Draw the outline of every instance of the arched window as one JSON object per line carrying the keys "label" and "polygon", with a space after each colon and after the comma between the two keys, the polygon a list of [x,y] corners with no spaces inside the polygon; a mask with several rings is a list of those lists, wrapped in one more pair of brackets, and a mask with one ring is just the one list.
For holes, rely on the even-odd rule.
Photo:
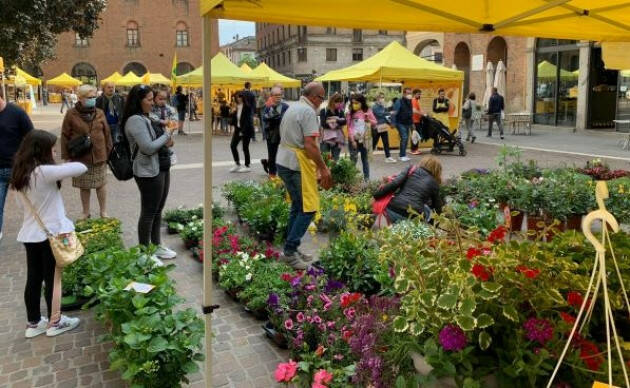
{"label": "arched window", "polygon": [[194,69],[193,65],[187,62],[179,62],[176,67],[176,75],[180,75],[188,73],[194,70]]}
{"label": "arched window", "polygon": [[438,41],[434,39],[429,39],[423,41],[418,44],[414,50],[414,54],[424,59],[438,63],[442,64],[443,60],[442,50]]}
{"label": "arched window", "polygon": [[463,71],[465,78],[464,82],[463,95],[467,96],[469,92],[469,85],[471,54],[468,46],[465,42],[461,42],[456,45],[454,52],[454,63],[458,70]]}
{"label": "arched window", "polygon": [[489,43],[487,49],[487,61],[493,63],[495,70],[499,61],[503,61],[504,65],[508,65],[507,61],[508,57],[508,49],[507,44],[504,38],[500,37],[494,37]]}
{"label": "arched window", "polygon": [[131,70],[135,75],[139,76],[143,76],[147,71],[146,67],[142,64],[138,62],[129,62],[123,69],[123,74],[127,74]]}
{"label": "arched window", "polygon": [[140,45],[138,24],[134,21],[129,21],[127,24],[127,47],[139,47]]}
{"label": "arched window", "polygon": [[176,47],[186,47],[190,46],[189,36],[189,32],[188,27],[185,23],[181,21],[177,23],[176,28]]}
{"label": "arched window", "polygon": [[71,71],[71,76],[80,80],[84,83],[88,83],[91,84],[96,85],[97,81],[97,76],[96,72],[94,68],[90,63],[81,62],[74,65]]}

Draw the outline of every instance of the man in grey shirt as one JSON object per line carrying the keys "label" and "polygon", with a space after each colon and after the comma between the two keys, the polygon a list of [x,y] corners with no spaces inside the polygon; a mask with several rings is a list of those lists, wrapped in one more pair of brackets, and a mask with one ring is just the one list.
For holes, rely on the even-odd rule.
{"label": "man in grey shirt", "polygon": [[325,98],[325,91],[321,83],[311,81],[304,89],[303,94],[299,102],[290,106],[286,112],[280,125],[280,134],[281,142],[276,162],[279,176],[283,181],[291,199],[291,208],[287,231],[287,236],[282,259],[296,269],[306,269],[312,257],[298,251],[298,247],[314,216],[315,212],[304,212],[302,192],[301,167],[296,152],[304,152],[308,158],[315,163],[322,187],[326,189],[332,187],[332,180],[330,172],[323,160],[318,146],[319,142],[320,128],[317,118],[317,110]]}

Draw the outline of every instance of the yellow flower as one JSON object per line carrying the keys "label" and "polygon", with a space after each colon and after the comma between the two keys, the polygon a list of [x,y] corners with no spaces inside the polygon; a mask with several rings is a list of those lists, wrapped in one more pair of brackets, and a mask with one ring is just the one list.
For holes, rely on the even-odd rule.
{"label": "yellow flower", "polygon": [[347,199],[346,200],[344,206],[344,210],[345,212],[349,212],[356,213],[357,211],[357,207],[355,203]]}
{"label": "yellow flower", "polygon": [[382,319],[384,322],[388,320],[388,317],[385,313],[382,317]]}
{"label": "yellow flower", "polygon": [[623,194],[625,191],[624,192],[624,187],[623,185],[619,185],[618,188],[618,192],[619,194]]}

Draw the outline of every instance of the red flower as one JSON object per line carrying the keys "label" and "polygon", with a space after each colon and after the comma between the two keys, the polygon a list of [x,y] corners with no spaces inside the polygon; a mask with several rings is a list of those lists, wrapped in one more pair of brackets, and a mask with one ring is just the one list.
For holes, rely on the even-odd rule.
{"label": "red flower", "polygon": [[523,274],[528,278],[533,279],[537,277],[540,273],[541,272],[539,269],[535,269],[529,268],[523,265],[520,265],[516,267],[517,271],[518,271]]}
{"label": "red flower", "polygon": [[567,300],[568,304],[579,309],[583,302],[583,298],[582,296],[579,292],[572,291],[567,294]]}
{"label": "red flower", "polygon": [[489,269],[484,266],[480,264],[474,264],[471,270],[471,273],[478,279],[485,282],[489,280],[493,269]]}
{"label": "red flower", "polygon": [[570,314],[564,312],[560,312],[561,317],[564,321],[570,325],[572,325],[575,323],[576,319],[575,317]]}
{"label": "red flower", "polygon": [[353,335],[353,331],[351,330],[343,330],[342,333],[342,337],[344,341],[348,342],[352,336]]}
{"label": "red flower", "polygon": [[586,340],[582,340],[580,344],[580,357],[589,370],[594,371],[598,371],[604,362],[604,360],[601,354],[599,349],[596,344],[590,341]]}
{"label": "red flower", "polygon": [[315,353],[318,357],[322,357],[322,356],[326,350],[327,349],[322,346],[323,345],[319,345],[315,352]]}
{"label": "red flower", "polygon": [[488,235],[487,241],[491,243],[503,241],[505,237],[507,232],[507,231],[506,227],[504,225],[500,225]]}
{"label": "red flower", "polygon": [[283,273],[281,276],[281,277],[283,281],[287,281],[287,282],[291,280],[292,277],[291,274],[287,273]]}
{"label": "red flower", "polygon": [[343,294],[342,294],[340,299],[342,308],[345,308],[355,303],[361,298],[362,294],[358,293],[345,293]]}
{"label": "red flower", "polygon": [[466,256],[469,261],[473,259],[475,257],[482,255],[482,250],[477,248],[471,247],[467,250]]}

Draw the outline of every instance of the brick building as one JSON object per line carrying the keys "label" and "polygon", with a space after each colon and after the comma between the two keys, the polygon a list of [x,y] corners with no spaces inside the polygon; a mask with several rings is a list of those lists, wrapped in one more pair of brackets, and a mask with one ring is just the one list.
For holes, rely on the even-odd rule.
{"label": "brick building", "polygon": [[247,57],[254,59],[256,58],[257,42],[255,36],[249,36],[241,38],[240,39],[237,34],[234,41],[228,44],[221,46],[220,50],[230,59],[233,63],[238,64],[239,62]]}
{"label": "brick building", "polygon": [[[348,29],[342,28],[284,25],[261,23],[256,23],[256,31],[258,58],[277,71],[290,77],[308,81],[329,71],[342,68],[364,60],[376,53],[394,40],[404,43],[405,33],[400,31]],[[341,83],[333,82],[330,86],[332,91],[339,91],[342,87]]]}
{"label": "brick building", "polygon": [[[116,71],[123,74],[131,70],[140,76],[147,71],[158,72],[170,78],[173,55],[177,53],[178,64],[177,72],[182,73],[192,70],[202,64],[202,32],[201,19],[198,14],[199,5],[197,0],[111,0],[102,14],[100,23],[92,38],[83,39],[73,32],[60,35],[56,50],[56,59],[41,65],[43,79],[48,79],[65,72],[86,82],[97,82]],[[212,39],[213,54],[218,52],[218,24],[215,20]]]}

